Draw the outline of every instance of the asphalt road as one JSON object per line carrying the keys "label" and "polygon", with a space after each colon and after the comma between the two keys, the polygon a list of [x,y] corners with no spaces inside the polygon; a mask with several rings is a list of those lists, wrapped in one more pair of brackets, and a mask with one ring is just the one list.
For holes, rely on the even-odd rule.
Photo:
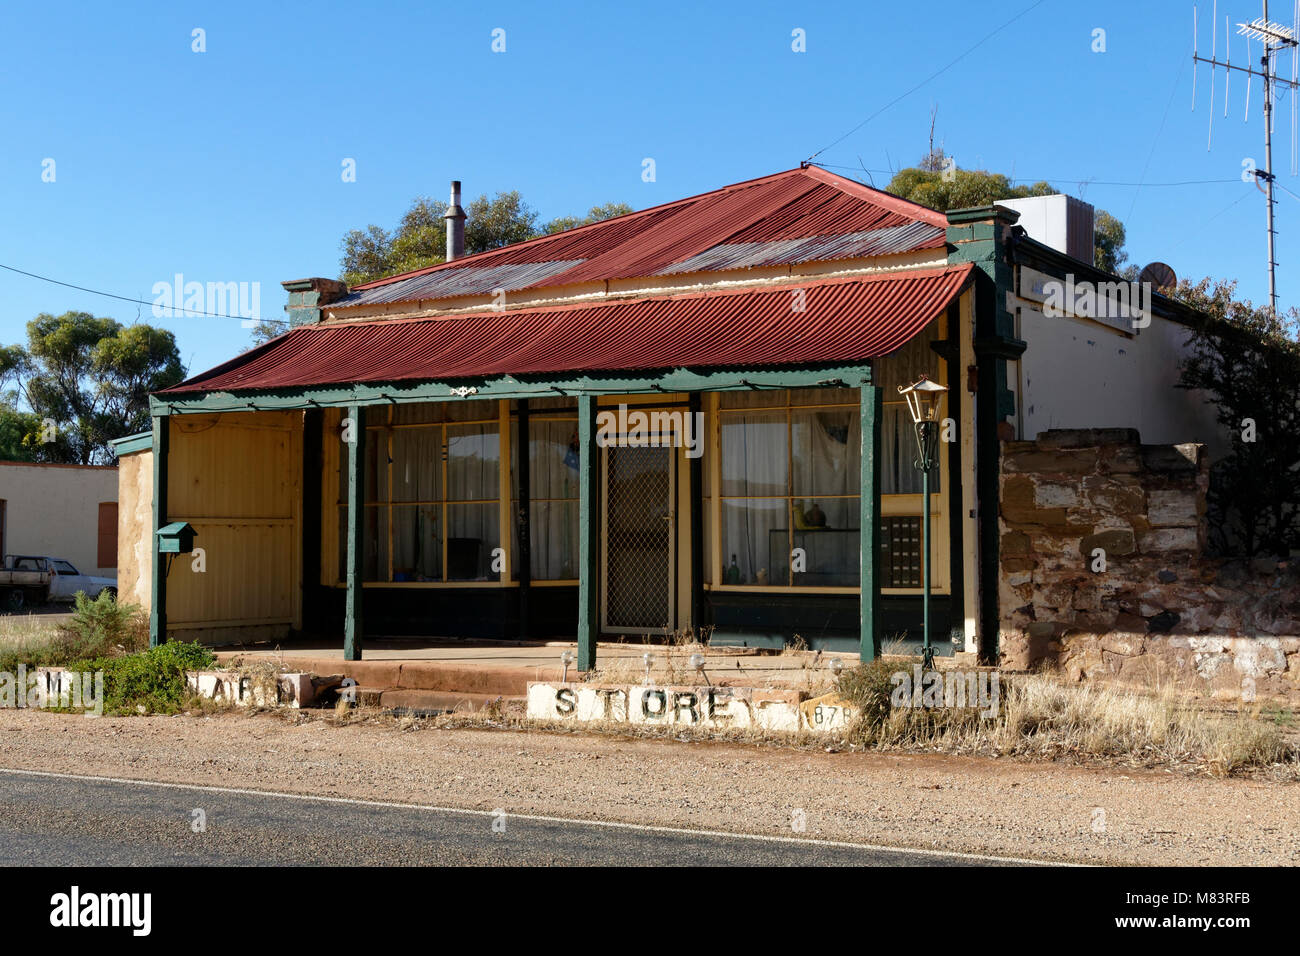
{"label": "asphalt road", "polygon": [[[1008,865],[999,859],[857,846],[792,837],[782,839],[517,816],[431,807],[417,807],[127,781],[30,774],[0,769],[0,865],[100,866],[183,865],[525,865],[708,865],[931,866]],[[204,829],[195,833],[196,810],[202,810]]]}

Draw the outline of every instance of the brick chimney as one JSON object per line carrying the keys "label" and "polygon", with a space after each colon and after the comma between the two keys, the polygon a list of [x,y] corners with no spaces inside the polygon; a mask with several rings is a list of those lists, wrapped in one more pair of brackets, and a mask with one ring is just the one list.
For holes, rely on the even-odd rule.
{"label": "brick chimney", "polygon": [[461,181],[452,181],[450,191],[450,201],[448,209],[444,217],[446,221],[446,262],[465,256],[464,245],[464,224],[467,216],[460,204],[461,196]]}
{"label": "brick chimney", "polygon": [[317,277],[282,282],[282,287],[289,293],[289,300],[285,307],[291,329],[302,325],[319,323],[322,315],[322,307],[342,299],[348,292],[348,286],[341,281]]}

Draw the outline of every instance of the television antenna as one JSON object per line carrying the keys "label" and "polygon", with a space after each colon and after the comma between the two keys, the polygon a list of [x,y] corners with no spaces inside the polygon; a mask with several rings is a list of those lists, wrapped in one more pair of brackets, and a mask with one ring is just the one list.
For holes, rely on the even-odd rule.
{"label": "television antenna", "polygon": [[[1217,68],[1222,67],[1225,71],[1224,115],[1227,116],[1230,79],[1234,71],[1247,76],[1246,111],[1242,121],[1248,120],[1251,83],[1253,78],[1260,77],[1262,84],[1265,142],[1265,169],[1251,168],[1257,188],[1266,196],[1269,293],[1270,308],[1277,313],[1275,241],[1275,176],[1272,166],[1272,137],[1275,127],[1276,88],[1280,86],[1291,93],[1292,130],[1291,141],[1291,175],[1297,175],[1297,92],[1300,88],[1297,49],[1300,44],[1300,0],[1295,0],[1292,27],[1270,20],[1268,0],[1263,0],[1262,16],[1247,23],[1238,23],[1238,35],[1244,37],[1247,66],[1230,64],[1230,22],[1225,15],[1225,60],[1217,59],[1217,0],[1212,7],[1212,45],[1210,58],[1201,57],[1197,47],[1198,37],[1197,8],[1193,7],[1194,46],[1193,110],[1195,106],[1197,64],[1204,63],[1211,65],[1210,124],[1206,149],[1211,147],[1214,113],[1214,81]],[[1288,49],[1292,52],[1291,78],[1279,77],[1277,73],[1277,53]],[[1261,43],[1262,52],[1257,69],[1250,65],[1251,40]]]}

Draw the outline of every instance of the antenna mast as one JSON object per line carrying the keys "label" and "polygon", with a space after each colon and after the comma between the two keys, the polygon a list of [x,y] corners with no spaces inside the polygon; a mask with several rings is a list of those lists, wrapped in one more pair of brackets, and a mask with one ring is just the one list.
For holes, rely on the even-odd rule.
{"label": "antenna mast", "polygon": [[[1196,11],[1194,6],[1194,64],[1207,62],[1211,67],[1212,98],[1214,73],[1216,67],[1223,67],[1228,78],[1234,70],[1248,75],[1247,104],[1248,110],[1250,77],[1260,77],[1262,81],[1265,142],[1265,165],[1263,170],[1256,168],[1252,170],[1257,185],[1266,196],[1269,297],[1270,308],[1277,313],[1275,241],[1275,198],[1272,159],[1272,137],[1274,121],[1275,87],[1280,83],[1291,92],[1294,98],[1300,86],[1296,79],[1297,33],[1298,21],[1292,29],[1269,20],[1268,0],[1263,0],[1263,16],[1253,21],[1239,24],[1238,33],[1246,38],[1248,54],[1250,39],[1258,39],[1263,46],[1259,69],[1251,69],[1247,55],[1247,66],[1232,65],[1228,54],[1225,61],[1217,60],[1217,9],[1212,15],[1212,54],[1210,58],[1201,57],[1196,50]],[[1293,79],[1277,78],[1275,56],[1277,52],[1289,48],[1293,55]],[[1300,22],[1300,0],[1297,1],[1296,18]],[[1293,115],[1293,152],[1295,148],[1295,120]],[[1193,93],[1193,108],[1195,100],[1195,70],[1194,66]],[[1291,168],[1295,168],[1296,158],[1293,154]],[[1211,105],[1211,125],[1213,121],[1213,99]]]}

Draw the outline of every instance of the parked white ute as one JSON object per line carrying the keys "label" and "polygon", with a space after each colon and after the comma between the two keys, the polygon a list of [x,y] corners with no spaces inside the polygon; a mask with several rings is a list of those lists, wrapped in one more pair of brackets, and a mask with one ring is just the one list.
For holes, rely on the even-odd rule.
{"label": "parked white ute", "polygon": [[66,602],[71,603],[78,592],[85,592],[90,599],[98,598],[102,592],[107,591],[115,598],[117,591],[116,577],[103,577],[83,574],[69,562],[63,559],[50,558],[51,569],[56,575],[51,579],[49,600],[55,602]]}
{"label": "parked white ute", "polygon": [[72,603],[77,592],[85,592],[88,597],[94,599],[107,590],[116,599],[117,579],[83,574],[67,560],[48,556],[30,555],[6,555],[0,570],[0,610],[19,611],[26,607],[48,602]]}

